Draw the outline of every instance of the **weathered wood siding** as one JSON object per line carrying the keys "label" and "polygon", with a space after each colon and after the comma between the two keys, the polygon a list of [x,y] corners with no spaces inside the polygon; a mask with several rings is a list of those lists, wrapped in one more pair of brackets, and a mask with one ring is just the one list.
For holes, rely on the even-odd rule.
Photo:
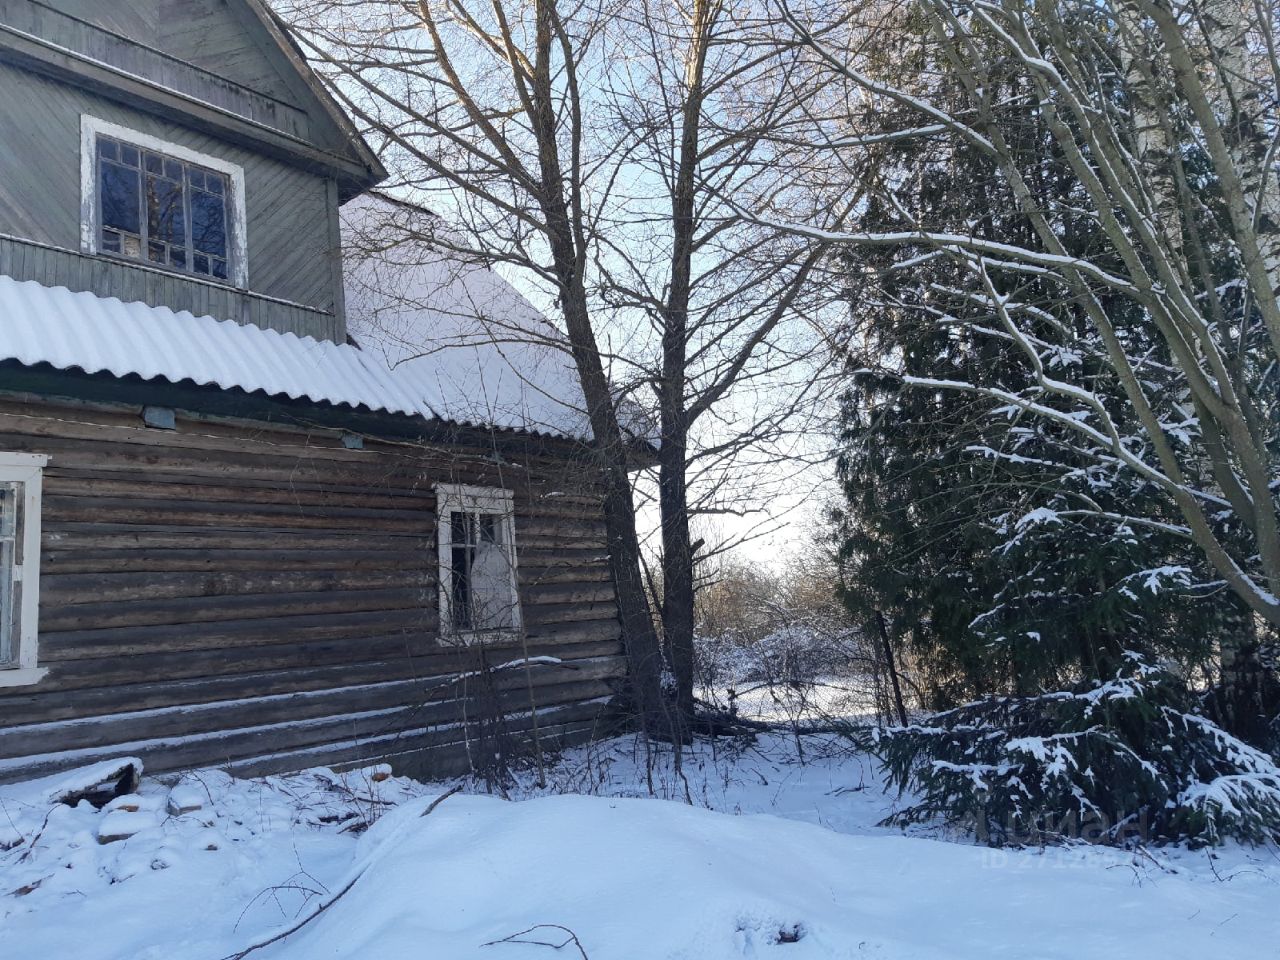
{"label": "weathered wood siding", "polygon": [[[144,428],[136,413],[99,406],[51,406],[25,398],[0,396],[0,450],[46,453],[50,458],[45,480],[39,659],[51,672],[36,686],[0,690],[0,781],[108,756],[139,754],[153,772],[213,764],[249,773],[390,758],[409,773],[438,772],[464,764],[476,726],[495,702],[512,733],[528,732],[535,715],[543,740],[582,736],[591,730],[624,670],[597,493],[581,488],[581,468],[552,458],[521,458],[518,466],[454,449],[367,441],[364,450],[347,450],[334,433],[180,417],[177,432]],[[462,649],[440,643],[437,618],[435,482],[461,482],[513,488],[524,641]],[[565,664],[474,675],[485,658],[491,667],[527,656],[561,657]]]}
{"label": "weathered wood siding", "polygon": [[274,330],[341,342],[345,337],[345,327],[335,314],[232,289],[224,284],[194,280],[164,270],[136,267],[70,250],[42,245],[0,235],[0,273],[21,280],[34,280],[48,286],[63,286],[76,291],[90,291],[101,297],[115,297],[124,302],[141,302],[239,322]]}
{"label": "weathered wood siding", "polygon": [[161,86],[303,140],[311,139],[313,125],[301,99],[286,81],[285,76],[225,3],[214,0],[75,0],[0,0],[0,24]]}
{"label": "weathered wood siding", "polygon": [[[342,315],[340,251],[334,241],[338,211],[336,187],[330,180],[249,149],[126,106],[86,90],[0,62],[0,230],[0,234],[44,246],[23,245],[20,261],[12,259],[16,243],[11,239],[9,275],[53,285],[67,283],[66,277],[84,276],[78,289],[241,321],[248,320],[299,334],[340,341],[346,337]],[[167,272],[163,283],[155,279],[156,270],[81,253],[80,125],[84,113],[241,165],[245,176],[249,283],[247,294],[225,287],[210,293],[210,284]],[[301,309],[254,309],[263,297],[289,302]],[[89,272],[81,265],[69,266],[78,256],[93,264]]]}

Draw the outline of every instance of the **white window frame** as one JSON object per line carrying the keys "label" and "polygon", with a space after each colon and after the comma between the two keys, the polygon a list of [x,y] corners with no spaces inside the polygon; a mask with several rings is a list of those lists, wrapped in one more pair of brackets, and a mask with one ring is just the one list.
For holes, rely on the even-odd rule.
{"label": "white window frame", "polygon": [[[248,289],[248,264],[244,172],[239,165],[145,133],[86,114],[81,114],[81,247],[83,252],[94,255],[100,254],[100,209],[98,201],[97,150],[97,136],[102,135],[225,174],[231,181],[230,211],[231,219],[228,247],[229,261],[228,284],[240,289]],[[174,270],[142,260],[137,265],[224,286],[227,282]]]}
{"label": "white window frame", "polygon": [[[522,629],[514,519],[514,493],[505,489],[456,484],[435,484],[437,526],[440,635],[445,640],[459,644],[484,643],[518,636]],[[502,628],[457,630],[454,625],[451,573],[452,565],[449,515],[456,511],[489,514],[499,518],[504,543],[508,552],[512,606],[512,625]]]}
{"label": "white window frame", "polygon": [[0,688],[35,684],[49,672],[37,666],[41,527],[41,506],[43,470],[49,460],[46,455],[0,452],[0,482],[17,482],[22,484],[23,498],[21,504],[22,564],[13,566],[13,583],[22,585],[16,636],[18,657],[13,665],[0,667]]}

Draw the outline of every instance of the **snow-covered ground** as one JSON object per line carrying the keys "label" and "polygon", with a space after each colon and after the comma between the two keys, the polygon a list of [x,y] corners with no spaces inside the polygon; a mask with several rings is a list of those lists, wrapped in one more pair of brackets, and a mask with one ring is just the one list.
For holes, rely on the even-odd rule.
{"label": "snow-covered ground", "polygon": [[1273,958],[1280,955],[1280,859],[1273,850],[1152,850],[1136,854],[1097,848],[995,851],[921,832],[911,836],[875,825],[896,802],[883,793],[872,762],[820,737],[805,737],[801,764],[796,741],[779,736],[750,746],[700,745],[675,772],[668,756],[651,756],[631,738],[575,750],[544,771],[524,770],[507,791],[517,802],[471,793],[454,794],[422,816],[449,785],[421,785],[373,770],[339,776],[323,771],[243,782],[215,772],[188,776],[175,786],[150,781],[102,811],[48,803],[58,786],[50,781],[0,789],[0,958],[221,960],[267,940],[323,907],[318,916],[291,935],[247,955],[260,960],[588,957],[592,960],[663,958],[1042,958]]}

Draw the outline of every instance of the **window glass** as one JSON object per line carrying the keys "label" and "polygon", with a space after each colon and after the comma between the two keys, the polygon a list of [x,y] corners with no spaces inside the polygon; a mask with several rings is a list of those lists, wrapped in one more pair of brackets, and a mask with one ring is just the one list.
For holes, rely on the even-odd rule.
{"label": "window glass", "polygon": [[100,135],[97,141],[99,198],[101,218],[100,249],[104,252],[222,280],[229,277],[229,177],[223,173],[137,147]]}
{"label": "window glass", "polygon": [[471,531],[471,516],[464,512],[456,511],[450,513],[450,568],[451,608],[453,627],[458,630],[472,629],[473,623],[471,612],[471,572],[474,553]]}
{"label": "window glass", "polygon": [[226,259],[226,224],[224,199],[204,190],[191,187],[190,199],[192,222],[192,243],[195,250],[216,257]]}
{"label": "window glass", "polygon": [[138,173],[136,169],[129,169],[118,163],[102,160],[100,164],[100,185],[103,228],[140,235],[140,195]]}
{"label": "window glass", "polygon": [[0,482],[0,666],[12,665],[18,659],[14,632],[17,625],[16,594],[13,574],[15,565],[18,561],[18,509],[20,485],[10,482]]}
{"label": "window glass", "polygon": [[505,543],[503,516],[492,512],[455,510],[449,512],[448,572],[452,626],[455,631],[512,629],[516,626],[516,599],[513,587],[513,558]]}

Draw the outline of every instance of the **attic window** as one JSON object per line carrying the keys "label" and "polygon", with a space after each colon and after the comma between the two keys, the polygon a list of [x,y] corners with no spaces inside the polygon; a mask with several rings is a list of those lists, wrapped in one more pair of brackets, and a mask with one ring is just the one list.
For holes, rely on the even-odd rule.
{"label": "attic window", "polygon": [[242,181],[240,168],[211,157],[88,117],[84,118],[85,230],[89,251],[244,287]]}
{"label": "attic window", "polygon": [[516,573],[513,496],[508,490],[457,485],[437,485],[438,535],[442,634],[459,641],[472,641],[510,634],[520,630],[520,617]]}

